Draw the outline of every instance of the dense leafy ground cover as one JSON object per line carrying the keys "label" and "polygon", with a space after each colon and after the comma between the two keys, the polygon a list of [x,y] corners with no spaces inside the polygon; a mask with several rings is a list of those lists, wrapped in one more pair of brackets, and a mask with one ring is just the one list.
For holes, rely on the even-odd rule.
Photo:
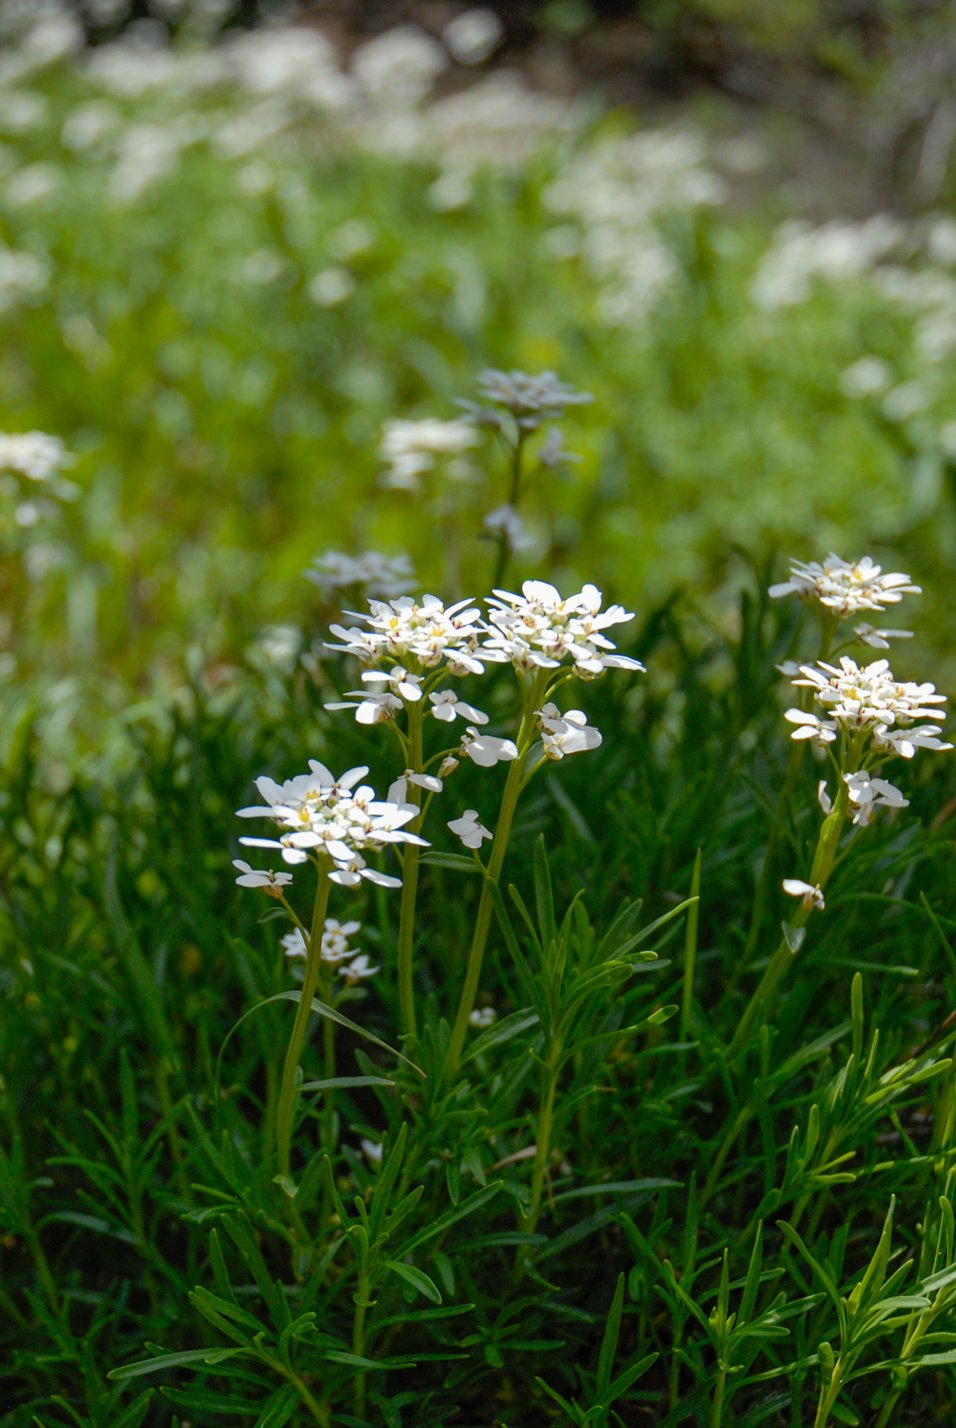
{"label": "dense leafy ground cover", "polygon": [[[405,32],[341,62],[312,31],[171,54],[131,42],[78,54],[69,21],[53,9],[0,56],[0,429],[54,435],[73,458],[59,478],[33,479],[3,447],[0,916],[4,1423],[20,1425],[395,1424],[921,1425],[951,1418],[954,1346],[952,762],[930,748],[885,767],[910,804],[850,824],[844,783],[821,746],[798,758],[782,711],[807,699],[775,666],[831,649],[814,605],[766,593],[796,558],[874,554],[924,587],[903,606],[916,637],[887,652],[900,679],[953,684],[955,223],[946,213],[795,224],[778,195],[754,200],[755,174],[780,162],[759,131],[718,110],[660,128],[537,94],[493,71],[469,87],[432,45]],[[367,765],[380,794],[418,757],[413,699],[389,722],[368,725],[322,707],[361,682],[355,658],[325,649],[329,628],[366,594],[327,557],[311,583],[302,571],[328,549],[407,557],[406,588],[453,600],[538,577],[570,596],[591,580],[637,616],[606,633],[645,666],[567,685],[556,702],[585,711],[604,743],[540,767],[516,804],[508,800],[538,761],[542,688],[504,662],[450,684],[519,755],[491,768],[465,756],[428,809],[428,849],[371,865],[418,881],[416,924],[406,891],[332,884],[329,908],[379,972],[343,978],[312,956],[322,997],[358,1030],[316,1016],[300,1057],[288,1058],[297,986],[282,904],[234,883],[230,858],[271,859],[238,843],[254,778]],[[516,498],[511,424],[397,429],[392,422],[462,419],[486,367],[558,375],[593,398],[526,430]],[[475,1019],[458,1053],[454,1030],[482,916],[488,927]],[[498,891],[447,826],[472,808],[497,838],[483,848]],[[291,870],[290,904],[308,929],[312,894],[337,863]],[[463,724],[424,719],[425,752],[457,746]],[[783,878],[825,885],[825,910],[784,894]],[[784,965],[780,987],[753,1001],[766,969]],[[851,736],[839,746],[843,773],[865,753]],[[826,820],[816,790],[823,777],[839,812]],[[823,830],[840,839],[837,864],[825,867]],[[287,1072],[301,1058],[304,1087],[292,1101]]]}

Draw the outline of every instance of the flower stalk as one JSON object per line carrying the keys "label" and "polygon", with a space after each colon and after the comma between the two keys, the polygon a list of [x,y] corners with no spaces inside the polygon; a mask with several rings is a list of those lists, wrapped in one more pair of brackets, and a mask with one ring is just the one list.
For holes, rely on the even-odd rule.
{"label": "flower stalk", "polygon": [[276,1138],[280,1177],[290,1179],[291,1165],[291,1141],[296,1090],[296,1077],[311,1015],[311,1005],[315,995],[322,967],[321,960],[322,940],[331,884],[325,859],[317,858],[318,880],[306,956],[305,972],[291,1037],[286,1052],[280,1089],[276,1121]]}
{"label": "flower stalk", "polygon": [[526,760],[537,733],[536,712],[543,700],[548,680],[548,670],[539,670],[525,689],[524,710],[517,737],[518,757],[510,763],[491,852],[479,901],[463,986],[444,1068],[444,1080],[449,1081],[457,1071],[478,992],[483,959],[490,925],[494,895],[493,890],[499,882],[519,796],[523,786]]}
{"label": "flower stalk", "polygon": [[[417,1023],[414,996],[414,932],[419,870],[419,846],[410,842],[405,848],[403,860],[403,878],[400,911],[398,949],[398,972],[401,1027],[404,1034],[413,1040],[417,1034]],[[416,773],[424,772],[423,742],[423,712],[419,702],[408,704],[408,750],[409,768]],[[409,831],[416,833],[420,832],[422,788],[409,781],[407,789],[407,800],[419,810],[409,825]]]}
{"label": "flower stalk", "polygon": [[[784,934],[741,1018],[728,1049],[728,1058],[734,1059],[741,1054],[750,1038],[758,1019],[765,1018],[793,964],[802,942],[801,934],[815,905],[806,900],[785,926]],[[845,782],[841,778],[834,806],[821,825],[808,882],[822,892],[833,869],[849,804],[849,793]]]}

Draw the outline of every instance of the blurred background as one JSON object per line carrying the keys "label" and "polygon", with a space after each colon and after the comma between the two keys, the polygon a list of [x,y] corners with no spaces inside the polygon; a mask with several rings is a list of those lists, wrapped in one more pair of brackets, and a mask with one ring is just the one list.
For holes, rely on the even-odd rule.
{"label": "blurred background", "polygon": [[[952,3],[885,0],[661,0],[470,5],[444,3],[277,5],[249,0],[2,0],[0,27],[0,667],[7,683],[32,674],[84,693],[87,709],[176,678],[188,648],[214,680],[264,660],[290,667],[307,653],[341,604],[374,590],[382,556],[400,564],[393,587],[478,595],[488,588],[500,541],[511,544],[511,580],[542,573],[565,586],[591,579],[639,612],[672,597],[732,634],[740,585],[783,576],[787,560],[872,554],[925,586],[912,657],[929,677],[954,672],[956,249],[956,30]],[[461,436],[462,407],[485,368],[547,372],[590,396],[555,427],[533,434],[519,509],[511,507],[506,456],[490,431]]]}

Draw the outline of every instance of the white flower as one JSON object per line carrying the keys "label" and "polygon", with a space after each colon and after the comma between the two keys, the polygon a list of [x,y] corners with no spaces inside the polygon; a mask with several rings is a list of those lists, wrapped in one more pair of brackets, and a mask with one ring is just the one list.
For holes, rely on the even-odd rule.
{"label": "white flower", "polygon": [[445,690],[431,693],[428,698],[433,706],[431,712],[434,717],[443,722],[453,722],[457,715],[477,725],[487,724],[488,716],[473,706],[460,699],[454,691]]}
{"label": "white flower", "polygon": [[[528,531],[524,522],[513,505],[505,504],[489,512],[483,519],[483,528],[494,536],[503,536],[508,551],[515,554],[530,550],[534,547],[535,541]],[[556,430],[553,435],[559,436]]]}
{"label": "white flower", "polygon": [[795,708],[791,708],[784,712],[784,718],[796,726],[791,736],[795,740],[813,739],[816,743],[823,745],[834,741],[836,737],[836,726],[832,720],[822,720],[813,713]]}
{"label": "white flower", "polygon": [[10,434],[0,433],[0,470],[10,471],[34,481],[44,481],[73,463],[75,458],[66,451],[60,438],[38,431]]}
{"label": "white flower", "polygon": [[308,949],[306,940],[299,928],[294,928],[280,939],[280,945],[287,958],[306,958]]}
{"label": "white flower", "polygon": [[881,574],[881,567],[865,556],[855,564],[849,564],[833,553],[823,563],[792,562],[790,580],[770,587],[769,593],[774,599],[794,592],[805,600],[814,599],[841,618],[865,610],[883,611],[888,605],[898,603],[904,594],[921,592],[921,588],[911,583],[910,576],[900,573]]}
{"label": "white flower", "polygon": [[867,770],[843,775],[848,790],[850,802],[853,807],[852,820],[854,824],[864,826],[871,822],[877,807],[882,806],[901,808],[908,806],[908,802],[899,789],[884,779],[872,777]]}
{"label": "white flower", "polygon": [[491,1026],[495,1022],[497,1015],[496,1010],[490,1006],[473,1009],[469,1016],[469,1024],[479,1029],[485,1029]]}
{"label": "white flower", "polygon": [[456,16],[442,31],[442,38],[449,52],[458,63],[465,65],[479,64],[492,54],[502,38],[503,28],[500,20],[493,10],[482,7],[468,10]]}
{"label": "white flower", "polygon": [[360,954],[351,961],[340,967],[339,973],[347,982],[352,983],[372,977],[379,971],[381,967],[371,965],[370,959],[367,954]]}
{"label": "white flower", "polygon": [[419,810],[415,805],[407,802],[407,785],[410,783],[433,793],[441,792],[443,788],[442,778],[435,776],[417,772],[407,768],[404,773],[392,783],[388,791],[388,801],[403,807],[413,808],[416,816]]}
{"label": "white flower", "polygon": [[366,767],[353,768],[336,781],[324,765],[311,759],[309,772],[280,784],[265,775],[255,782],[267,805],[239,809],[239,817],[267,817],[277,824],[280,831],[278,839],[240,838],[243,845],[278,849],[287,864],[304,863],[310,854],[324,853],[336,865],[329,878],[345,886],[355,886],[362,878],[387,887],[400,886],[400,880],[367,867],[363,853],[379,851],[390,843],[411,843],[428,846],[418,835],[405,831],[404,825],[414,818],[416,809],[377,799],[372,788],[360,782],[368,771]]}
{"label": "white flower", "polygon": [[365,666],[374,666],[389,661],[400,662],[403,667],[433,668],[443,662],[452,674],[482,673],[486,657],[478,647],[484,628],[480,622],[480,611],[468,598],[447,606],[434,595],[424,595],[419,601],[406,596],[386,602],[369,601],[369,614],[355,616],[368,628],[332,626],[331,631],[342,643],[325,647],[353,654]]}
{"label": "white flower", "polygon": [[[821,661],[818,666],[801,666],[801,677],[792,681],[794,685],[812,688],[816,700],[828,710],[830,721],[824,721],[831,730],[838,726],[853,732],[868,729],[882,739],[893,724],[906,726],[918,719],[942,720],[945,716],[942,710],[932,707],[946,702],[946,696],[936,693],[934,684],[897,681],[884,658],[860,668],[850,657],[842,656],[838,667]],[[805,724],[813,717],[792,709],[785,716],[791,722]],[[797,730],[793,737],[812,737]]]}
{"label": "white flower", "polygon": [[280,896],[280,889],[292,882],[292,874],[284,872],[276,872],[272,870],[254,870],[246,861],[233,859],[233,866],[240,870],[240,875],[235,881],[240,886],[265,889],[271,896]]}
{"label": "white flower", "polygon": [[421,683],[421,676],[409,673],[399,664],[388,671],[369,670],[363,672],[360,677],[364,683],[387,684],[390,692],[406,702],[417,702],[422,698]]}
{"label": "white flower", "polygon": [[443,780],[449,777],[459,766],[459,760],[452,755],[448,755],[442,761],[439,767],[439,777]]}
{"label": "white flower", "polygon": [[[357,723],[368,726],[384,723],[394,718],[403,708],[402,700],[397,696],[389,692],[378,693],[371,691],[346,691],[345,700],[325,703],[323,707],[328,711],[349,710],[354,711]],[[355,699],[359,702],[348,702]]]}
{"label": "white flower", "polygon": [[832,801],[828,793],[826,780],[819,780],[817,787],[817,797],[819,805],[824,814],[828,816],[832,811]]}
{"label": "white flower", "polygon": [[545,421],[561,420],[569,406],[590,403],[593,399],[591,394],[578,391],[559,380],[551,370],[534,375],[515,370],[507,372],[496,369],[488,369],[478,374],[477,383],[480,394],[491,406],[492,410],[463,401],[459,405],[484,424],[498,426],[502,423],[493,408],[500,408],[509,413],[521,430],[533,431]]}
{"label": "white flower", "polygon": [[447,476],[460,480],[471,475],[471,467],[462,454],[472,448],[478,440],[477,432],[471,422],[458,418],[451,420],[427,419],[419,421],[399,420],[388,422],[383,430],[380,453],[387,466],[381,482],[383,486],[414,491],[418,488],[420,478],[434,470],[440,461]]}
{"label": "white flower", "polygon": [[801,898],[804,907],[822,910],[826,907],[822,891],[819,885],[811,885],[800,880],[792,879],[784,879],[782,885],[785,892],[789,895]]}
{"label": "white flower", "polygon": [[843,371],[840,378],[840,386],[845,395],[854,398],[860,398],[881,393],[890,386],[893,376],[892,371],[884,360],[875,356],[864,356]]}
{"label": "white flower", "polygon": [[367,596],[386,599],[405,594],[415,578],[408,555],[387,556],[374,551],[366,551],[354,557],[334,550],[328,550],[314,558],[310,569],[305,572],[306,578],[318,585],[326,596],[331,596],[340,591],[358,588]]}
{"label": "white flower", "polygon": [[510,761],[518,758],[518,749],[513,741],[477,733],[477,729],[468,726],[462,738],[460,752],[481,767],[491,767],[501,761]]}
{"label": "white flower", "polygon": [[562,714],[555,705],[548,703],[537,715],[542,734],[542,742],[548,759],[557,760],[575,753],[595,749],[601,745],[602,737],[599,730],[587,724],[587,717],[581,710],[571,710]]}
{"label": "white flower", "polygon": [[555,587],[545,581],[529,580],[524,582],[521,595],[497,589],[488,601],[491,633],[480,649],[484,657],[497,662],[510,662],[520,671],[526,672],[541,668],[557,668],[567,656],[573,664],[577,675],[584,679],[595,679],[611,667],[642,671],[645,667],[637,660],[614,653],[615,645],[602,633],[607,627],[632,619],[633,615],[617,605],[601,612],[602,595],[595,585],[586,585],[578,594],[562,599]]}
{"label": "white flower", "polygon": [[860,642],[870,647],[883,649],[890,648],[889,641],[893,639],[912,638],[913,631],[897,629],[877,629],[870,625],[865,623],[855,627],[854,634]]}
{"label": "white flower", "polygon": [[924,748],[934,751],[949,751],[954,745],[940,740],[939,731],[934,725],[921,725],[917,727],[891,730],[882,727],[877,730],[873,739],[874,746],[878,749],[888,748],[900,756],[909,759],[913,757],[918,748]]}
{"label": "white flower", "polygon": [[366,1138],[362,1138],[360,1142],[360,1146],[363,1153],[371,1164],[378,1165],[382,1161],[384,1147],[382,1142],[376,1142]]}
{"label": "white flower", "polygon": [[473,809],[467,809],[459,819],[448,821],[447,826],[455,835],[459,837],[466,848],[479,849],[484,839],[492,840],[493,834],[479,821],[477,811]]}

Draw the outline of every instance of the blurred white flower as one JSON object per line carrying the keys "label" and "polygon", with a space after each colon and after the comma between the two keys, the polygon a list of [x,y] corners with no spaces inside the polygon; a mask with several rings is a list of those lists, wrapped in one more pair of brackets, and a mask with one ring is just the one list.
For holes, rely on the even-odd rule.
{"label": "blurred white flower", "polygon": [[483,527],[492,536],[503,536],[508,550],[513,554],[525,552],[533,548],[535,543],[524,522],[512,504],[503,504],[490,512],[483,518]]}
{"label": "blurred white flower", "polygon": [[369,1162],[374,1165],[380,1164],[383,1156],[383,1151],[384,1147],[383,1142],[376,1142],[366,1138],[362,1138],[360,1142],[360,1146],[363,1153]]}
{"label": "blurred white flower", "polygon": [[465,65],[480,64],[494,52],[503,37],[503,27],[497,14],[490,9],[479,7],[460,13],[442,30],[442,39],[449,52],[458,63]]}
{"label": "blurred white flower", "polygon": [[34,481],[42,482],[71,465],[75,459],[65,448],[60,438],[38,431],[24,433],[0,433],[0,470],[10,471]]}
{"label": "blurred white flower", "polygon": [[893,379],[893,374],[887,362],[877,356],[865,356],[844,370],[840,378],[840,386],[845,395],[854,398],[860,398],[881,393],[888,389]]}
{"label": "blurred white flower", "polygon": [[440,467],[445,474],[453,479],[466,479],[471,473],[471,467],[462,454],[474,447],[479,437],[471,422],[461,419],[447,420],[425,419],[420,421],[400,420],[389,421],[384,427],[379,451],[386,465],[381,484],[388,488],[416,491],[422,477]]}
{"label": "blurred white flower", "polygon": [[479,820],[477,811],[473,809],[466,809],[460,818],[448,822],[447,826],[461,841],[465,847],[472,849],[479,849],[484,839],[491,840],[493,835]]}
{"label": "blurred white flower", "polygon": [[359,46],[352,57],[351,73],[361,90],[365,101],[371,108],[391,111],[414,107],[428,94],[434,81],[448,66],[448,56],[442,45],[417,27],[409,25],[397,25]]}
{"label": "blurred white flower", "polygon": [[912,638],[913,631],[897,629],[877,629],[865,623],[855,627],[854,634],[860,642],[870,647],[885,649],[890,647],[889,641],[893,639]]}
{"label": "blurred white flower", "polygon": [[375,975],[381,970],[379,966],[373,966],[368,955],[361,953],[339,967],[339,975],[351,985],[361,980],[370,978]]}
{"label": "blurred white flower", "polygon": [[325,595],[330,596],[342,591],[358,588],[367,596],[388,599],[405,593],[415,578],[408,555],[387,556],[375,551],[365,551],[354,557],[334,550],[328,550],[313,559],[311,566],[305,573],[307,579],[319,586]]}
{"label": "blurred white flower", "polygon": [[486,1029],[495,1023],[497,1016],[497,1012],[493,1007],[489,1006],[473,1009],[469,1016],[469,1021],[470,1025],[478,1029]]}
{"label": "blurred white flower", "polygon": [[308,296],[318,307],[334,307],[351,296],[355,289],[355,281],[348,269],[340,266],[330,266],[320,271],[311,278],[307,287]]}

